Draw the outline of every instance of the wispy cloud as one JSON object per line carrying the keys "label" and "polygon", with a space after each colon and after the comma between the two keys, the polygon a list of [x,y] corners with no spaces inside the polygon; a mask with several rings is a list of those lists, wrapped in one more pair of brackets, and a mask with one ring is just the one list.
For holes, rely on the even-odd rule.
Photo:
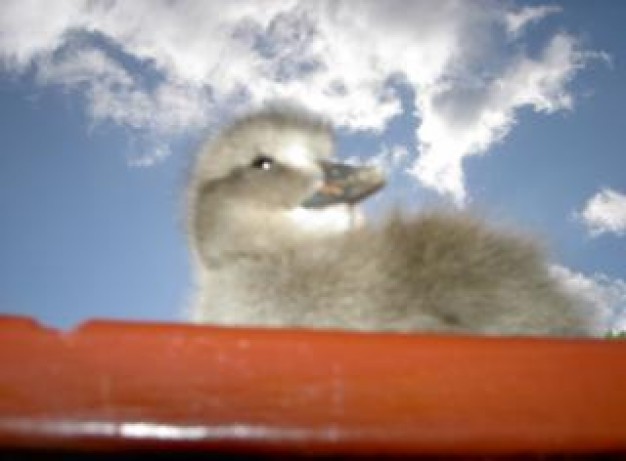
{"label": "wispy cloud", "polygon": [[384,171],[389,172],[396,170],[405,163],[409,156],[409,152],[406,146],[402,145],[394,145],[390,146],[384,143],[378,153],[372,155],[363,162],[364,163],[375,166]]}
{"label": "wispy cloud", "polygon": [[525,52],[525,33],[535,23],[558,12],[558,8],[541,6],[518,9],[508,3],[463,0],[362,2],[328,1],[279,0],[270,2],[243,0],[229,2],[185,0],[179,2],[136,0],[129,2],[96,0],[86,1],[5,0],[0,6],[0,58],[4,69],[19,73],[33,68],[41,83],[65,85],[84,93],[88,112],[95,121],[106,120],[135,129],[147,131],[165,139],[207,125],[230,114],[274,100],[292,100],[322,114],[343,128],[378,132],[403,111],[396,85],[405,85],[415,97],[415,145],[408,150],[420,153],[404,166],[423,184],[461,204],[467,200],[462,164],[465,158],[485,153],[496,142],[503,139],[516,122],[517,111],[524,106],[545,113],[571,109],[573,98],[567,85],[594,54],[582,49],[576,38],[560,31],[547,39],[535,56]]}
{"label": "wispy cloud", "polygon": [[586,225],[589,232],[592,237],[596,237],[605,234],[614,234],[621,237],[626,236],[626,195],[605,187],[588,200],[581,212],[575,214],[575,216]]}
{"label": "wispy cloud", "polygon": [[561,12],[562,10],[559,6],[551,5],[540,5],[542,6],[525,7],[517,11],[511,11],[506,14],[504,18],[507,31],[512,37],[518,37],[523,31],[527,27],[542,20],[546,17]]}
{"label": "wispy cloud", "polygon": [[562,266],[552,266],[551,271],[554,277],[561,282],[565,289],[584,302],[594,315],[598,322],[598,330],[603,331],[626,331],[626,280],[612,278],[604,274],[598,273],[588,276]]}

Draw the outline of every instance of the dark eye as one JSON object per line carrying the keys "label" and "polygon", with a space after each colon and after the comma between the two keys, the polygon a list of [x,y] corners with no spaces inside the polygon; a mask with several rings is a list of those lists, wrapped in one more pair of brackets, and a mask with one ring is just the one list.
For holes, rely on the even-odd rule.
{"label": "dark eye", "polygon": [[273,159],[269,157],[264,155],[260,155],[254,159],[251,165],[253,167],[259,169],[265,170],[269,170],[273,167],[274,163]]}

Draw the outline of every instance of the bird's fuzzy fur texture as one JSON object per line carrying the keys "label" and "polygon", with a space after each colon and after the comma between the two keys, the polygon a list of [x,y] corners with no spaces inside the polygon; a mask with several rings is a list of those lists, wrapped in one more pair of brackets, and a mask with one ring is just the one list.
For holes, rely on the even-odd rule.
{"label": "bird's fuzzy fur texture", "polygon": [[[287,146],[292,140],[305,146],[313,162],[331,157],[333,150],[331,127],[306,114],[282,110],[257,113],[234,124],[201,151],[189,188],[189,241],[196,265],[197,296],[189,314],[194,322],[262,326],[296,326],[374,331],[410,331],[521,335],[589,335],[594,328],[576,300],[569,297],[550,276],[542,253],[531,238],[490,226],[475,217],[459,212],[431,212],[409,217],[398,212],[382,223],[341,232],[315,232],[299,227],[288,214],[315,188],[320,176],[311,168],[300,169],[283,162],[289,154]],[[250,163],[258,153],[275,156],[277,163],[271,171],[251,170]]]}

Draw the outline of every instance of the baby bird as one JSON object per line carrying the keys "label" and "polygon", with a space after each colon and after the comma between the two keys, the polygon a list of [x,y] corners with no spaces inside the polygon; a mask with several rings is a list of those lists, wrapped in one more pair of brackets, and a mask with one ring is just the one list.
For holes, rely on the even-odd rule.
{"label": "baby bird", "polygon": [[333,135],[331,127],[307,113],[284,109],[263,111],[239,120],[201,150],[188,187],[189,242],[196,269],[197,293],[189,314],[194,322],[230,325],[311,327],[368,331],[431,332],[507,335],[589,335],[593,328],[575,300],[569,298],[551,278],[541,253],[530,239],[492,228],[465,213],[433,212],[407,218],[397,214],[381,224],[354,226],[353,206],[382,187],[385,179],[375,168],[333,164]]}

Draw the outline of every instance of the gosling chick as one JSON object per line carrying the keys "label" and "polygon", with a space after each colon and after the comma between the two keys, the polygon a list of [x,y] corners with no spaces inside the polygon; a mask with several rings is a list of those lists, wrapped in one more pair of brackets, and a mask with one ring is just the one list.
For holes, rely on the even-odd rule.
{"label": "gosling chick", "polygon": [[375,168],[333,164],[333,129],[309,114],[291,110],[268,110],[238,120],[204,148],[198,158],[188,189],[189,242],[196,269],[196,299],[190,311],[192,321],[228,325],[314,327],[371,331],[434,332],[509,335],[586,335],[592,332],[591,320],[585,316],[576,301],[567,296],[550,276],[542,254],[530,239],[495,229],[466,214],[433,212],[409,217],[398,214],[379,226],[354,226],[353,206],[382,187],[385,179]]}

